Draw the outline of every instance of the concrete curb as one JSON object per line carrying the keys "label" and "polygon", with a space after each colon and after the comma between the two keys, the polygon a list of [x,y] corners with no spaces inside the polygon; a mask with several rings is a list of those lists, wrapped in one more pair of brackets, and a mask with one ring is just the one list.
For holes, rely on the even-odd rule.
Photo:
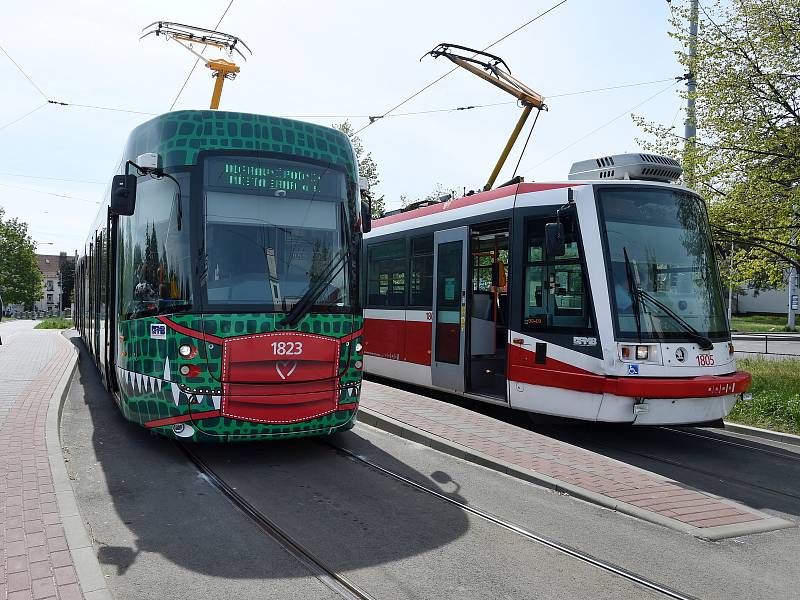
{"label": "concrete curb", "polygon": [[[649,522],[670,528],[705,540],[716,540],[772,530],[794,527],[794,523],[774,517],[748,507],[748,511],[763,517],[760,521],[705,528],[699,528],[682,522],[562,481],[541,473],[520,467],[435,435],[413,427],[387,416],[360,406],[358,414],[358,422],[374,427],[441,452],[546,488],[561,493]],[[730,500],[711,494],[706,495],[737,508],[743,507]]]}
{"label": "concrete curb", "polygon": [[51,472],[60,515],[67,542],[80,587],[86,600],[112,600],[88,532],[79,511],[76,499],[68,473],[62,450],[60,436],[60,425],[63,408],[69,389],[70,382],[78,366],[79,352],[63,335],[58,334],[59,343],[67,344],[73,353],[71,366],[67,368],[55,386],[48,409],[46,427],[46,442]]}
{"label": "concrete curb", "polygon": [[787,444],[800,446],[800,436],[792,434],[780,432],[724,421],[724,430],[745,435],[751,436]]}

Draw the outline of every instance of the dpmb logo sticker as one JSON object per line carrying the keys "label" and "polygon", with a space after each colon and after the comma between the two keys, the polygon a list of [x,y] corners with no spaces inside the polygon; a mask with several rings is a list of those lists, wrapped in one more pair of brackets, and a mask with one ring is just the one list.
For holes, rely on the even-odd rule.
{"label": "dpmb logo sticker", "polygon": [[162,324],[150,324],[150,339],[160,339],[165,340],[166,338],[167,329],[166,325]]}

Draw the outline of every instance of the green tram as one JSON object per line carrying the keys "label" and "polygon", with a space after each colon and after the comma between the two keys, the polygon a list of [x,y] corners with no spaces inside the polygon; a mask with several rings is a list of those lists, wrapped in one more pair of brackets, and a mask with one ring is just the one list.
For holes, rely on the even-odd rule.
{"label": "green tram", "polygon": [[369,230],[369,206],[361,201],[357,162],[348,137],[334,129],[295,120],[234,112],[202,110],[170,112],[140,125],[130,134],[119,169],[77,262],[75,325],[124,417],[165,436],[201,441],[256,440],[330,434],[351,428],[355,421],[362,379],[362,311],[359,293],[359,261],[362,233]]}

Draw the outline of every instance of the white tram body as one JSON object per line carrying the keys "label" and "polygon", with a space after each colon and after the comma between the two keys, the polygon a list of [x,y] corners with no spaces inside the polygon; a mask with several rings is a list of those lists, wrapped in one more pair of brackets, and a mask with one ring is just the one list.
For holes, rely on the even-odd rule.
{"label": "white tram body", "polygon": [[654,425],[702,423],[724,418],[751,382],[749,373],[737,372],[704,203],[693,191],[668,183],[680,176],[680,168],[672,159],[646,154],[627,154],[575,163],[568,181],[553,183],[518,183],[393,214],[372,222],[372,233],[365,235],[365,370],[371,374],[455,393],[525,411],[596,421]]}

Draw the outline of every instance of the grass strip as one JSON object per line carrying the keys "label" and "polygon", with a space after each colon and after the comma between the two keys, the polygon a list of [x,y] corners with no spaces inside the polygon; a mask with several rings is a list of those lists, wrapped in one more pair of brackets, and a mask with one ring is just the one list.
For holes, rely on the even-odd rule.
{"label": "grass strip", "polygon": [[67,329],[72,328],[73,324],[71,320],[62,318],[49,318],[44,320],[40,323],[35,326],[35,329]]}
{"label": "grass strip", "polygon": [[752,373],[753,381],[752,390],[753,400],[737,402],[727,419],[733,422],[778,431],[800,434],[800,360],[773,360],[761,358],[737,359],[737,368]]}

